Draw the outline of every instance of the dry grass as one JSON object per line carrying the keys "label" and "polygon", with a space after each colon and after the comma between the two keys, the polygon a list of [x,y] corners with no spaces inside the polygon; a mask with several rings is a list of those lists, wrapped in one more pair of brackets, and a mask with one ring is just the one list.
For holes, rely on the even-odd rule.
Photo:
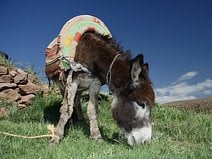
{"label": "dry grass", "polygon": [[193,111],[197,113],[212,114],[212,96],[209,97],[204,99],[198,99],[190,100],[180,101],[172,102],[164,104],[165,106],[169,106],[179,108],[181,110],[189,110]]}

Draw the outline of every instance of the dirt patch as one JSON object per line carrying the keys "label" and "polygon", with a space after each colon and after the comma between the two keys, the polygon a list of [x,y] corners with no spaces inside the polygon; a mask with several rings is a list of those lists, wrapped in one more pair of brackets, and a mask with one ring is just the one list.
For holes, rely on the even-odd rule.
{"label": "dirt patch", "polygon": [[212,96],[209,97],[204,99],[199,99],[189,100],[181,101],[171,102],[163,104],[163,105],[168,106],[174,107],[178,108],[182,110],[190,110],[198,113],[211,114],[212,114]]}

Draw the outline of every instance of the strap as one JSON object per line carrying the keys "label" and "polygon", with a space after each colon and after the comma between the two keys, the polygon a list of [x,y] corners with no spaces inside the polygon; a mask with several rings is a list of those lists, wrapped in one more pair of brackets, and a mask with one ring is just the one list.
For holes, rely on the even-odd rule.
{"label": "strap", "polygon": [[106,76],[106,81],[109,87],[110,90],[111,75],[113,65],[117,59],[121,54],[117,54],[114,58],[110,65],[109,69]]}

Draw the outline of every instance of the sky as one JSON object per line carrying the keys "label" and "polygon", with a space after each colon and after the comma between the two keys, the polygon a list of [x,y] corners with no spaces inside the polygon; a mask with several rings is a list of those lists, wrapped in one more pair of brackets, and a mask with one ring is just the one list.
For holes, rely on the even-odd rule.
{"label": "sky", "polygon": [[65,22],[75,16],[85,14],[93,15],[101,19],[107,26],[116,40],[121,43],[125,50],[131,50],[133,58],[140,53],[144,54],[145,60],[150,66],[149,75],[152,81],[156,95],[156,101],[160,103],[164,103],[172,101],[201,98],[212,96],[212,0],[124,0],[56,0],[0,0],[0,50],[5,52],[9,55],[10,59],[21,65],[33,67],[44,80],[45,78],[44,70],[45,60],[45,49],[48,45],[58,34]]}

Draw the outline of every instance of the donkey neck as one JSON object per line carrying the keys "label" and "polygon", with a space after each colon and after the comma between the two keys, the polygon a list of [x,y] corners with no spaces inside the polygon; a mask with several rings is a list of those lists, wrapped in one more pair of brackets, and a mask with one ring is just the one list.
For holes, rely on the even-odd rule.
{"label": "donkey neck", "polygon": [[119,56],[121,56],[121,54],[117,54],[114,58],[110,65],[106,75],[106,81],[109,85],[111,81],[111,73],[113,65]]}

